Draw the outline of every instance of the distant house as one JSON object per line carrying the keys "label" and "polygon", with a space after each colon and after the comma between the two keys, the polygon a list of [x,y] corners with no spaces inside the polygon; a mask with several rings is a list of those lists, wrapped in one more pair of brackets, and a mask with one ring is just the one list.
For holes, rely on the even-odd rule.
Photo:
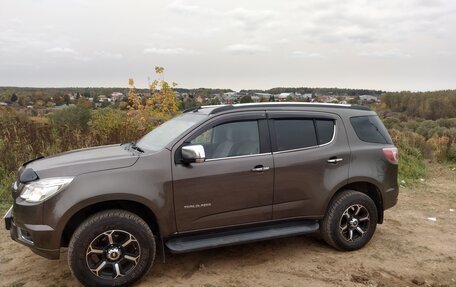
{"label": "distant house", "polygon": [[380,100],[377,96],[369,95],[360,95],[359,97],[361,101],[372,102],[380,102]]}
{"label": "distant house", "polygon": [[230,104],[239,103],[240,99],[240,98],[244,95],[236,92],[227,92],[223,94],[223,103],[228,104]]}
{"label": "distant house", "polygon": [[261,97],[256,95],[252,95],[251,98],[253,102],[260,102],[261,101]]}
{"label": "distant house", "polygon": [[104,102],[110,100],[105,96],[107,95],[102,95],[98,96],[98,101],[100,102]]}
{"label": "distant house", "polygon": [[337,102],[337,100],[334,96],[326,95],[320,95],[316,97],[315,101],[317,102],[328,103]]}
{"label": "distant house", "polygon": [[295,94],[296,93],[290,92],[289,93],[283,92],[285,93],[281,93],[276,95],[274,95],[275,100],[280,102],[281,101],[285,101],[290,97],[292,97],[294,100]]}
{"label": "distant house", "polygon": [[199,103],[202,104],[204,102],[204,98],[200,95],[196,96],[195,100]]}
{"label": "distant house", "polygon": [[8,106],[9,104],[5,102],[0,102],[0,106]]}
{"label": "distant house", "polygon": [[122,100],[124,96],[123,93],[119,92],[114,92],[111,94],[111,98],[113,102],[116,102]]}
{"label": "distant house", "polygon": [[311,93],[299,94],[301,93],[296,93],[295,96],[296,100],[301,101],[311,101],[312,98],[312,94]]}

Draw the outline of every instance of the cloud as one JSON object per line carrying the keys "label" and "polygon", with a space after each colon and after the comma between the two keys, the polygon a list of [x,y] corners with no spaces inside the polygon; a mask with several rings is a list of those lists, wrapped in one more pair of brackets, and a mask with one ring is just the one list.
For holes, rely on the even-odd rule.
{"label": "cloud", "polygon": [[294,57],[301,58],[321,59],[323,59],[324,58],[322,54],[318,53],[309,53],[302,51],[293,51],[292,54]]}
{"label": "cloud", "polygon": [[178,1],[174,1],[168,5],[168,9],[175,12],[179,13],[188,14],[194,14],[199,12],[199,7],[194,5],[183,4],[182,2]]}
{"label": "cloud", "polygon": [[270,50],[266,47],[258,45],[240,44],[233,44],[224,48],[223,50],[228,53],[242,55],[240,54],[248,55],[260,53],[265,52]]}
{"label": "cloud", "polygon": [[167,6],[167,9],[171,11],[179,14],[188,15],[206,15],[215,16],[221,14],[216,10],[207,7],[203,7],[194,5],[184,4],[183,2],[179,1],[174,1]]}
{"label": "cloud", "polygon": [[143,52],[146,54],[152,54],[171,55],[191,55],[200,54],[197,52],[192,50],[181,48],[145,48]]}
{"label": "cloud", "polygon": [[66,47],[54,47],[49,49],[45,51],[49,53],[60,54],[69,54],[76,55],[78,54],[74,49]]}
{"label": "cloud", "polygon": [[118,53],[114,53],[107,51],[99,51],[95,53],[95,55],[102,58],[113,59],[121,59],[123,58],[122,54]]}
{"label": "cloud", "polygon": [[93,58],[88,56],[82,55],[80,53],[73,49],[68,47],[52,47],[54,48],[47,49],[46,52],[53,55],[55,57],[63,58],[66,57],[77,60],[77,61],[86,62],[93,60]]}
{"label": "cloud", "polygon": [[279,26],[279,22],[274,20],[274,13],[269,10],[247,10],[242,8],[238,8],[226,13],[234,18],[236,24],[242,28],[248,31],[252,31],[260,29],[267,29],[274,28]]}
{"label": "cloud", "polygon": [[424,34],[437,36],[436,31],[443,35],[450,35],[451,31],[450,25],[444,23],[456,13],[455,7],[441,1],[412,0],[408,1],[367,1],[355,0],[349,3],[335,0],[326,0],[316,1],[310,0],[299,4],[297,10],[309,15],[300,19],[298,26],[306,38],[314,42],[329,43],[352,43],[356,44],[389,43],[394,43],[410,41]]}
{"label": "cloud", "polygon": [[368,52],[364,52],[359,55],[363,56],[379,58],[411,58],[412,56],[411,54],[400,51],[402,50],[396,49],[391,49],[387,50],[375,51]]}

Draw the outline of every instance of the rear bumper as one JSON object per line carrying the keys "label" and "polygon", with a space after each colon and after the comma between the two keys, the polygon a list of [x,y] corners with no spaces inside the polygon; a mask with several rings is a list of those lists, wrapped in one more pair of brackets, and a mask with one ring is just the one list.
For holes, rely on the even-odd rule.
{"label": "rear bumper", "polygon": [[13,240],[24,245],[28,247],[35,253],[41,256],[45,257],[49,259],[59,259],[60,253],[60,248],[53,249],[49,249],[40,247],[37,243],[44,242],[53,235],[54,229],[46,225],[38,225],[24,224],[24,226],[17,226],[14,220],[13,215],[13,211],[12,206],[4,216],[5,225],[6,229],[10,231],[10,235]]}
{"label": "rear bumper", "polygon": [[398,198],[399,188],[397,187],[393,188],[391,188],[385,191],[383,195],[383,206],[384,210],[388,209],[396,205],[398,201]]}

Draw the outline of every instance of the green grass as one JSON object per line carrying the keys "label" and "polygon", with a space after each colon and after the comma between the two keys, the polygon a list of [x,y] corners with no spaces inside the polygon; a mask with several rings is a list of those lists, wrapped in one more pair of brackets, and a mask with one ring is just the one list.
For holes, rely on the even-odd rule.
{"label": "green grass", "polygon": [[11,204],[12,200],[11,195],[11,184],[14,182],[15,178],[15,173],[13,172],[7,172],[3,169],[0,168],[0,211],[4,211],[8,209]]}
{"label": "green grass", "polygon": [[412,147],[408,145],[402,145],[400,148],[399,173],[399,181],[402,185],[404,181],[406,185],[407,184],[415,182],[421,178],[424,178],[426,174],[426,167],[422,156],[420,152],[417,148]]}

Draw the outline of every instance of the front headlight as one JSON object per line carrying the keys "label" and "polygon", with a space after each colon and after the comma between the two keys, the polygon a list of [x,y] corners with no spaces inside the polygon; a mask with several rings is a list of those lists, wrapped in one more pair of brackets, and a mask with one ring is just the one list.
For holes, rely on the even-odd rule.
{"label": "front headlight", "polygon": [[54,178],[47,178],[26,184],[22,189],[20,197],[26,201],[35,203],[43,201],[61,190],[65,187],[70,184],[74,177],[56,177]]}

